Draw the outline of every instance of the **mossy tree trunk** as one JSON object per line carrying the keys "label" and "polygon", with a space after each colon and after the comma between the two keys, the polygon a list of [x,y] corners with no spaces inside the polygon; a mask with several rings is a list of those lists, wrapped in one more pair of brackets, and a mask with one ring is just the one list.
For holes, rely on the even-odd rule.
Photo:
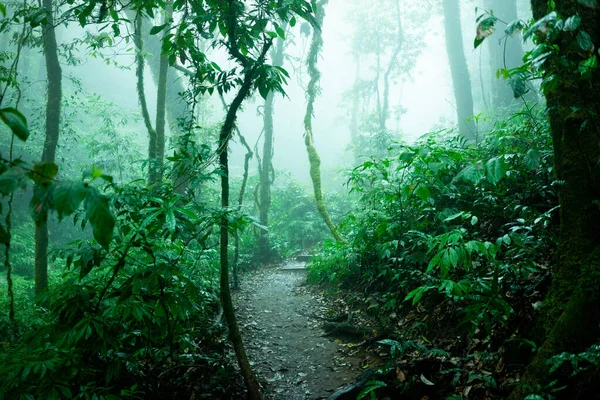
{"label": "mossy tree trunk", "polygon": [[[60,115],[62,96],[62,71],[58,57],[58,51],[53,14],[53,0],[43,0],[43,7],[47,12],[47,19],[42,31],[42,44],[46,64],[47,80],[47,97],[44,146],[41,159],[41,163],[54,163],[59,136]],[[49,243],[47,219],[47,212],[43,210],[36,218],[35,231],[35,293],[40,294],[48,288],[48,260],[47,256]]]}
{"label": "mossy tree trunk", "polygon": [[[559,54],[551,58],[545,65],[545,76],[555,75],[560,85],[546,96],[554,150],[556,178],[563,183],[559,186],[560,218],[560,232],[558,250],[553,273],[551,289],[545,302],[545,318],[546,336],[544,341],[522,379],[523,384],[512,393],[511,399],[523,399],[526,385],[543,385],[549,381],[547,360],[552,356],[564,352],[578,352],[597,342],[600,332],[600,208],[596,203],[600,197],[600,113],[600,71],[595,69],[590,80],[583,80],[578,70],[578,65],[585,57],[577,46],[573,37],[563,34],[558,42]],[[600,21],[598,10],[586,7],[579,0],[555,0],[556,11],[565,18],[578,14],[582,19],[581,28],[588,33],[596,49],[600,47]],[[560,394],[560,398],[576,399],[591,398],[595,396],[574,387],[569,387]],[[531,0],[534,18],[539,19],[547,14],[547,0]],[[565,59],[572,63],[570,68],[565,68]]]}
{"label": "mossy tree trunk", "polygon": [[465,138],[473,141],[477,139],[476,125],[472,122],[472,118],[474,111],[471,81],[464,51],[460,7],[458,0],[443,0],[444,22],[446,41],[446,45],[451,73],[456,105],[456,111],[458,122],[459,134]]}
{"label": "mossy tree trunk", "polygon": [[[260,165],[259,178],[259,221],[264,227],[269,227],[269,211],[271,203],[271,186],[274,180],[273,171],[273,165],[272,161],[274,153],[273,142],[274,144],[274,130],[273,121],[274,103],[275,97],[272,91],[267,96],[264,104],[263,115],[264,138],[262,156],[262,161]],[[267,263],[271,258],[271,250],[268,230],[261,229],[259,232],[258,244],[259,256],[262,263]],[[284,62],[284,40],[279,36],[276,45],[272,52],[272,62],[273,66],[283,66]],[[281,27],[285,33],[287,26],[287,22],[283,22]]]}
{"label": "mossy tree trunk", "polygon": [[321,173],[320,167],[321,161],[314,144],[314,139],[312,125],[312,119],[314,115],[314,105],[318,91],[321,74],[317,67],[317,61],[323,45],[322,33],[321,31],[325,15],[324,7],[328,4],[328,0],[322,0],[317,3],[315,12],[317,25],[313,31],[313,35],[309,52],[307,59],[307,67],[310,79],[307,89],[307,105],[304,120],[304,129],[305,127],[304,139],[310,165],[310,174],[313,185],[314,193],[317,209],[335,240],[339,242],[345,242],[345,239],[340,235],[332,221],[325,206],[322,192]]}

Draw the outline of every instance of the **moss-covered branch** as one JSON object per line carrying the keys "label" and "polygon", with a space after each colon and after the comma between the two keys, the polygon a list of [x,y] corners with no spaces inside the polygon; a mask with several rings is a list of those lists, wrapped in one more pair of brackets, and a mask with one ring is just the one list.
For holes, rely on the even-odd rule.
{"label": "moss-covered branch", "polygon": [[318,26],[315,27],[307,60],[307,68],[310,78],[306,93],[307,97],[307,104],[304,122],[305,131],[304,136],[305,144],[308,155],[310,166],[310,174],[313,185],[314,193],[317,209],[336,241],[341,242],[346,242],[344,238],[340,235],[332,221],[326,208],[323,200],[320,165],[321,161],[317,151],[314,145],[314,139],[312,125],[312,120],[314,113],[314,105],[319,89],[319,83],[321,74],[317,67],[318,58],[322,48],[323,44],[321,29],[325,14],[324,7],[328,2],[328,0],[322,0],[317,3],[316,10],[316,19]]}

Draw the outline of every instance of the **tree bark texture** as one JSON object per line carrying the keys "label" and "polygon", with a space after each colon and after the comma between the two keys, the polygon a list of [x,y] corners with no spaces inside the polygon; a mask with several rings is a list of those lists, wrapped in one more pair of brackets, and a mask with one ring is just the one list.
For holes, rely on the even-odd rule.
{"label": "tree bark texture", "polygon": [[[549,381],[547,360],[552,356],[564,352],[576,353],[597,342],[600,331],[600,208],[594,203],[600,199],[600,89],[600,72],[596,69],[589,80],[583,80],[576,66],[586,57],[577,47],[575,38],[563,33],[558,41],[559,54],[550,58],[545,67],[545,76],[554,75],[559,81],[559,86],[546,95],[548,112],[555,156],[555,173],[559,182],[560,222],[559,244],[552,279],[552,286],[544,305],[546,337],[522,380],[523,385],[513,392],[511,399],[522,399],[527,386],[543,385]],[[597,50],[600,45],[600,20],[597,9],[586,7],[577,0],[555,0],[556,10],[565,19],[577,13],[582,19],[581,29],[589,34]],[[593,398],[596,394],[586,393],[585,388],[569,386],[557,396],[561,399],[576,399]],[[547,0],[531,0],[534,18],[539,19],[547,14]],[[565,59],[572,63],[569,69],[564,67]]]}
{"label": "tree bark texture", "polygon": [[456,103],[456,110],[460,135],[469,140],[476,140],[477,136],[476,127],[473,121],[469,121],[474,114],[471,80],[465,56],[463,43],[462,26],[460,16],[460,8],[458,0],[443,0],[444,22],[447,50],[451,73]]}
{"label": "tree bark texture", "polygon": [[[59,129],[62,92],[62,70],[59,62],[56,35],[54,27],[53,10],[53,0],[43,0],[43,6],[47,13],[47,21],[43,28],[42,42],[46,65],[47,81],[47,97],[44,146],[41,159],[41,163],[54,163],[59,136]],[[43,210],[35,225],[35,293],[40,294],[48,288],[48,261],[47,256],[49,240],[48,233],[47,212]]]}

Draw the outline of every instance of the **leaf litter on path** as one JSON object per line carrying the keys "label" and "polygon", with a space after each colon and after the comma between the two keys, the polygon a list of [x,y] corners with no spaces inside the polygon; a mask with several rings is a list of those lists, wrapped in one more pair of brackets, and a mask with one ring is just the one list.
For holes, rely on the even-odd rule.
{"label": "leaf litter on path", "polygon": [[300,269],[286,270],[284,265],[284,269],[269,267],[244,276],[241,283],[242,288],[235,296],[236,309],[251,363],[263,386],[265,398],[275,400],[325,399],[341,386],[351,383],[361,372],[361,359],[358,354],[348,355],[343,354],[344,345],[334,338],[324,337],[320,324],[314,317],[315,311],[323,309],[323,300],[303,288],[306,278],[305,272]]}

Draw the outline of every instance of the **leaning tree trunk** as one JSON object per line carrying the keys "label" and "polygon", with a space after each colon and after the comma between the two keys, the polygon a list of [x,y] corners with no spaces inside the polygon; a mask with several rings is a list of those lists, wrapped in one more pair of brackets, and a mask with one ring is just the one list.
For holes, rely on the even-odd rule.
{"label": "leaning tree trunk", "polygon": [[[62,96],[62,71],[59,61],[53,15],[53,0],[43,0],[43,7],[47,11],[46,22],[43,28],[42,42],[45,59],[48,84],[47,95],[45,137],[41,160],[42,163],[54,163],[59,135],[60,112]],[[48,260],[47,256],[49,240],[46,209],[42,211],[36,218],[35,229],[35,293],[40,294],[48,288]]]}
{"label": "leaning tree trunk", "polygon": [[[499,29],[499,35],[495,34],[488,39],[487,43],[490,54],[490,61],[492,89],[492,98],[494,107],[505,107],[516,102],[513,92],[506,80],[496,77],[496,72],[501,69],[511,69],[521,66],[524,53],[520,35],[510,36],[506,36],[503,29]],[[486,7],[494,12],[497,17],[509,24],[518,19],[516,0],[486,0]],[[498,38],[503,38],[499,42]]]}
{"label": "leaning tree trunk", "polygon": [[[553,75],[559,83],[557,88],[546,95],[548,112],[553,142],[557,180],[563,183],[559,186],[560,218],[560,232],[556,263],[553,272],[551,289],[545,302],[545,325],[547,334],[543,343],[522,379],[523,384],[512,393],[511,400],[523,399],[526,385],[542,385],[549,382],[547,361],[551,356],[564,352],[578,352],[597,342],[600,332],[600,220],[600,209],[596,203],[600,197],[600,113],[600,70],[594,69],[589,80],[582,78],[578,68],[579,62],[590,56],[577,49],[572,35],[563,33],[557,42],[559,53],[549,59],[544,68],[545,77]],[[581,29],[589,34],[595,50],[600,47],[600,16],[597,9],[585,7],[580,0],[555,0],[556,11],[565,18],[575,15],[582,17]],[[572,399],[594,398],[596,394],[585,393],[584,388],[570,386],[558,397]],[[531,0],[535,19],[539,19],[546,15],[547,0]],[[572,68],[565,68],[565,61],[571,62]]]}
{"label": "leaning tree trunk", "polygon": [[443,0],[444,22],[447,50],[451,73],[456,103],[456,111],[460,135],[469,140],[477,140],[476,126],[471,119],[474,113],[471,81],[464,51],[462,30],[462,26],[460,18],[460,8],[458,0]]}
{"label": "leaning tree trunk", "polygon": [[321,165],[321,160],[315,147],[312,126],[312,120],[314,113],[314,104],[317,96],[318,86],[321,74],[317,68],[318,57],[323,45],[322,33],[321,31],[325,15],[324,7],[328,2],[328,0],[320,0],[315,11],[318,26],[313,29],[313,35],[309,52],[307,59],[307,68],[310,76],[310,80],[307,89],[307,104],[304,122],[305,131],[304,138],[310,165],[310,174],[313,185],[315,199],[317,208],[329,230],[336,241],[344,243],[345,239],[340,235],[332,221],[325,206],[322,191],[320,163]]}
{"label": "leaning tree trunk", "polygon": [[[273,165],[272,161],[274,151],[273,147],[274,133],[273,121],[274,103],[274,93],[270,92],[267,96],[263,112],[264,136],[262,161],[260,165],[259,178],[259,220],[262,226],[269,227],[269,211],[271,203],[271,186],[273,182]],[[259,255],[261,262],[266,263],[271,259],[271,253],[268,230],[260,229],[259,232],[258,247]],[[275,48],[272,53],[272,62],[273,66],[282,66],[284,62],[284,42],[283,38],[279,37]],[[282,29],[285,31],[287,27],[287,22],[283,22]]]}

